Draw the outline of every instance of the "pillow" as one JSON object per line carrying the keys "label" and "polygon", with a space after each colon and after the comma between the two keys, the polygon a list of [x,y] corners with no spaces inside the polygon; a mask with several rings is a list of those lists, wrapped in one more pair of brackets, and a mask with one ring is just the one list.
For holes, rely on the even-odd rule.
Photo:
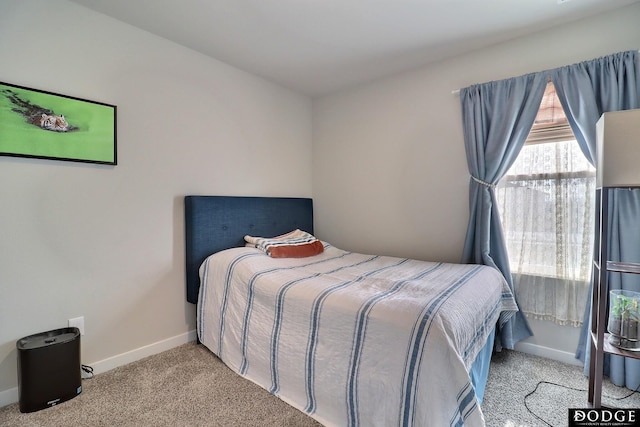
{"label": "pillow", "polygon": [[254,237],[248,235],[243,238],[247,242],[246,246],[255,247],[263,251],[272,258],[298,258],[312,256],[322,253],[324,249],[323,243],[309,233],[297,229],[289,233],[271,238]]}

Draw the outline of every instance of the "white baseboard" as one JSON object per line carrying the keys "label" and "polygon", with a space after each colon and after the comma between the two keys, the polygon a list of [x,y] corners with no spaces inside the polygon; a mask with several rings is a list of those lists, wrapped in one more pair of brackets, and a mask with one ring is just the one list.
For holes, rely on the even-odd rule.
{"label": "white baseboard", "polygon": [[[94,370],[94,374],[99,374],[141,359],[173,348],[196,340],[197,336],[197,332],[194,330],[151,344],[105,359],[91,363],[83,363],[91,366]],[[11,389],[0,391],[0,407],[18,402],[19,398],[19,389],[16,387]]]}
{"label": "white baseboard", "polygon": [[18,386],[7,390],[0,391],[0,407],[1,407],[18,402],[19,398],[19,391]]}
{"label": "white baseboard", "polygon": [[576,359],[573,353],[568,352],[525,342],[521,342],[515,344],[515,350],[525,353],[547,358],[568,364],[578,366],[583,366],[583,363],[578,359]]}
{"label": "white baseboard", "polygon": [[94,370],[94,374],[102,373],[138,360],[173,348],[187,343],[196,340],[198,333],[194,330],[186,333],[182,334],[154,343],[105,359],[91,363],[84,363],[90,365]]}

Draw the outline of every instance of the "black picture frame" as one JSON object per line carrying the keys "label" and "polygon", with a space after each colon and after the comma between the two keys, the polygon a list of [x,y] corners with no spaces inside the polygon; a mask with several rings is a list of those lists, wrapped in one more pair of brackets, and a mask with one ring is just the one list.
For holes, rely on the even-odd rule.
{"label": "black picture frame", "polygon": [[23,157],[113,165],[117,165],[117,106],[109,104],[12,84],[0,81],[0,156]]}

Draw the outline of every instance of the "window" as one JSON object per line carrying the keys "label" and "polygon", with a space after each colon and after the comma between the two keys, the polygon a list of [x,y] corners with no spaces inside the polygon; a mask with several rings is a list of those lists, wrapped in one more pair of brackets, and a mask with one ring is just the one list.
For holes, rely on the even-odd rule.
{"label": "window", "polygon": [[577,143],[558,100],[553,83],[548,83],[537,118],[528,138],[516,161],[498,185],[496,192],[517,297],[523,312],[529,317],[553,321],[563,325],[579,326],[582,321],[591,274],[594,220],[595,168],[588,162]]}

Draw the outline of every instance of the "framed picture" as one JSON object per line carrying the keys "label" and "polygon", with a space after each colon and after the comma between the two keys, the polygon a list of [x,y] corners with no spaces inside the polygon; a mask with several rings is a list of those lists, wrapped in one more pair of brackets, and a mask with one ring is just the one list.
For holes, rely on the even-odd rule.
{"label": "framed picture", "polygon": [[117,165],[116,148],[116,106],[0,82],[0,155]]}

